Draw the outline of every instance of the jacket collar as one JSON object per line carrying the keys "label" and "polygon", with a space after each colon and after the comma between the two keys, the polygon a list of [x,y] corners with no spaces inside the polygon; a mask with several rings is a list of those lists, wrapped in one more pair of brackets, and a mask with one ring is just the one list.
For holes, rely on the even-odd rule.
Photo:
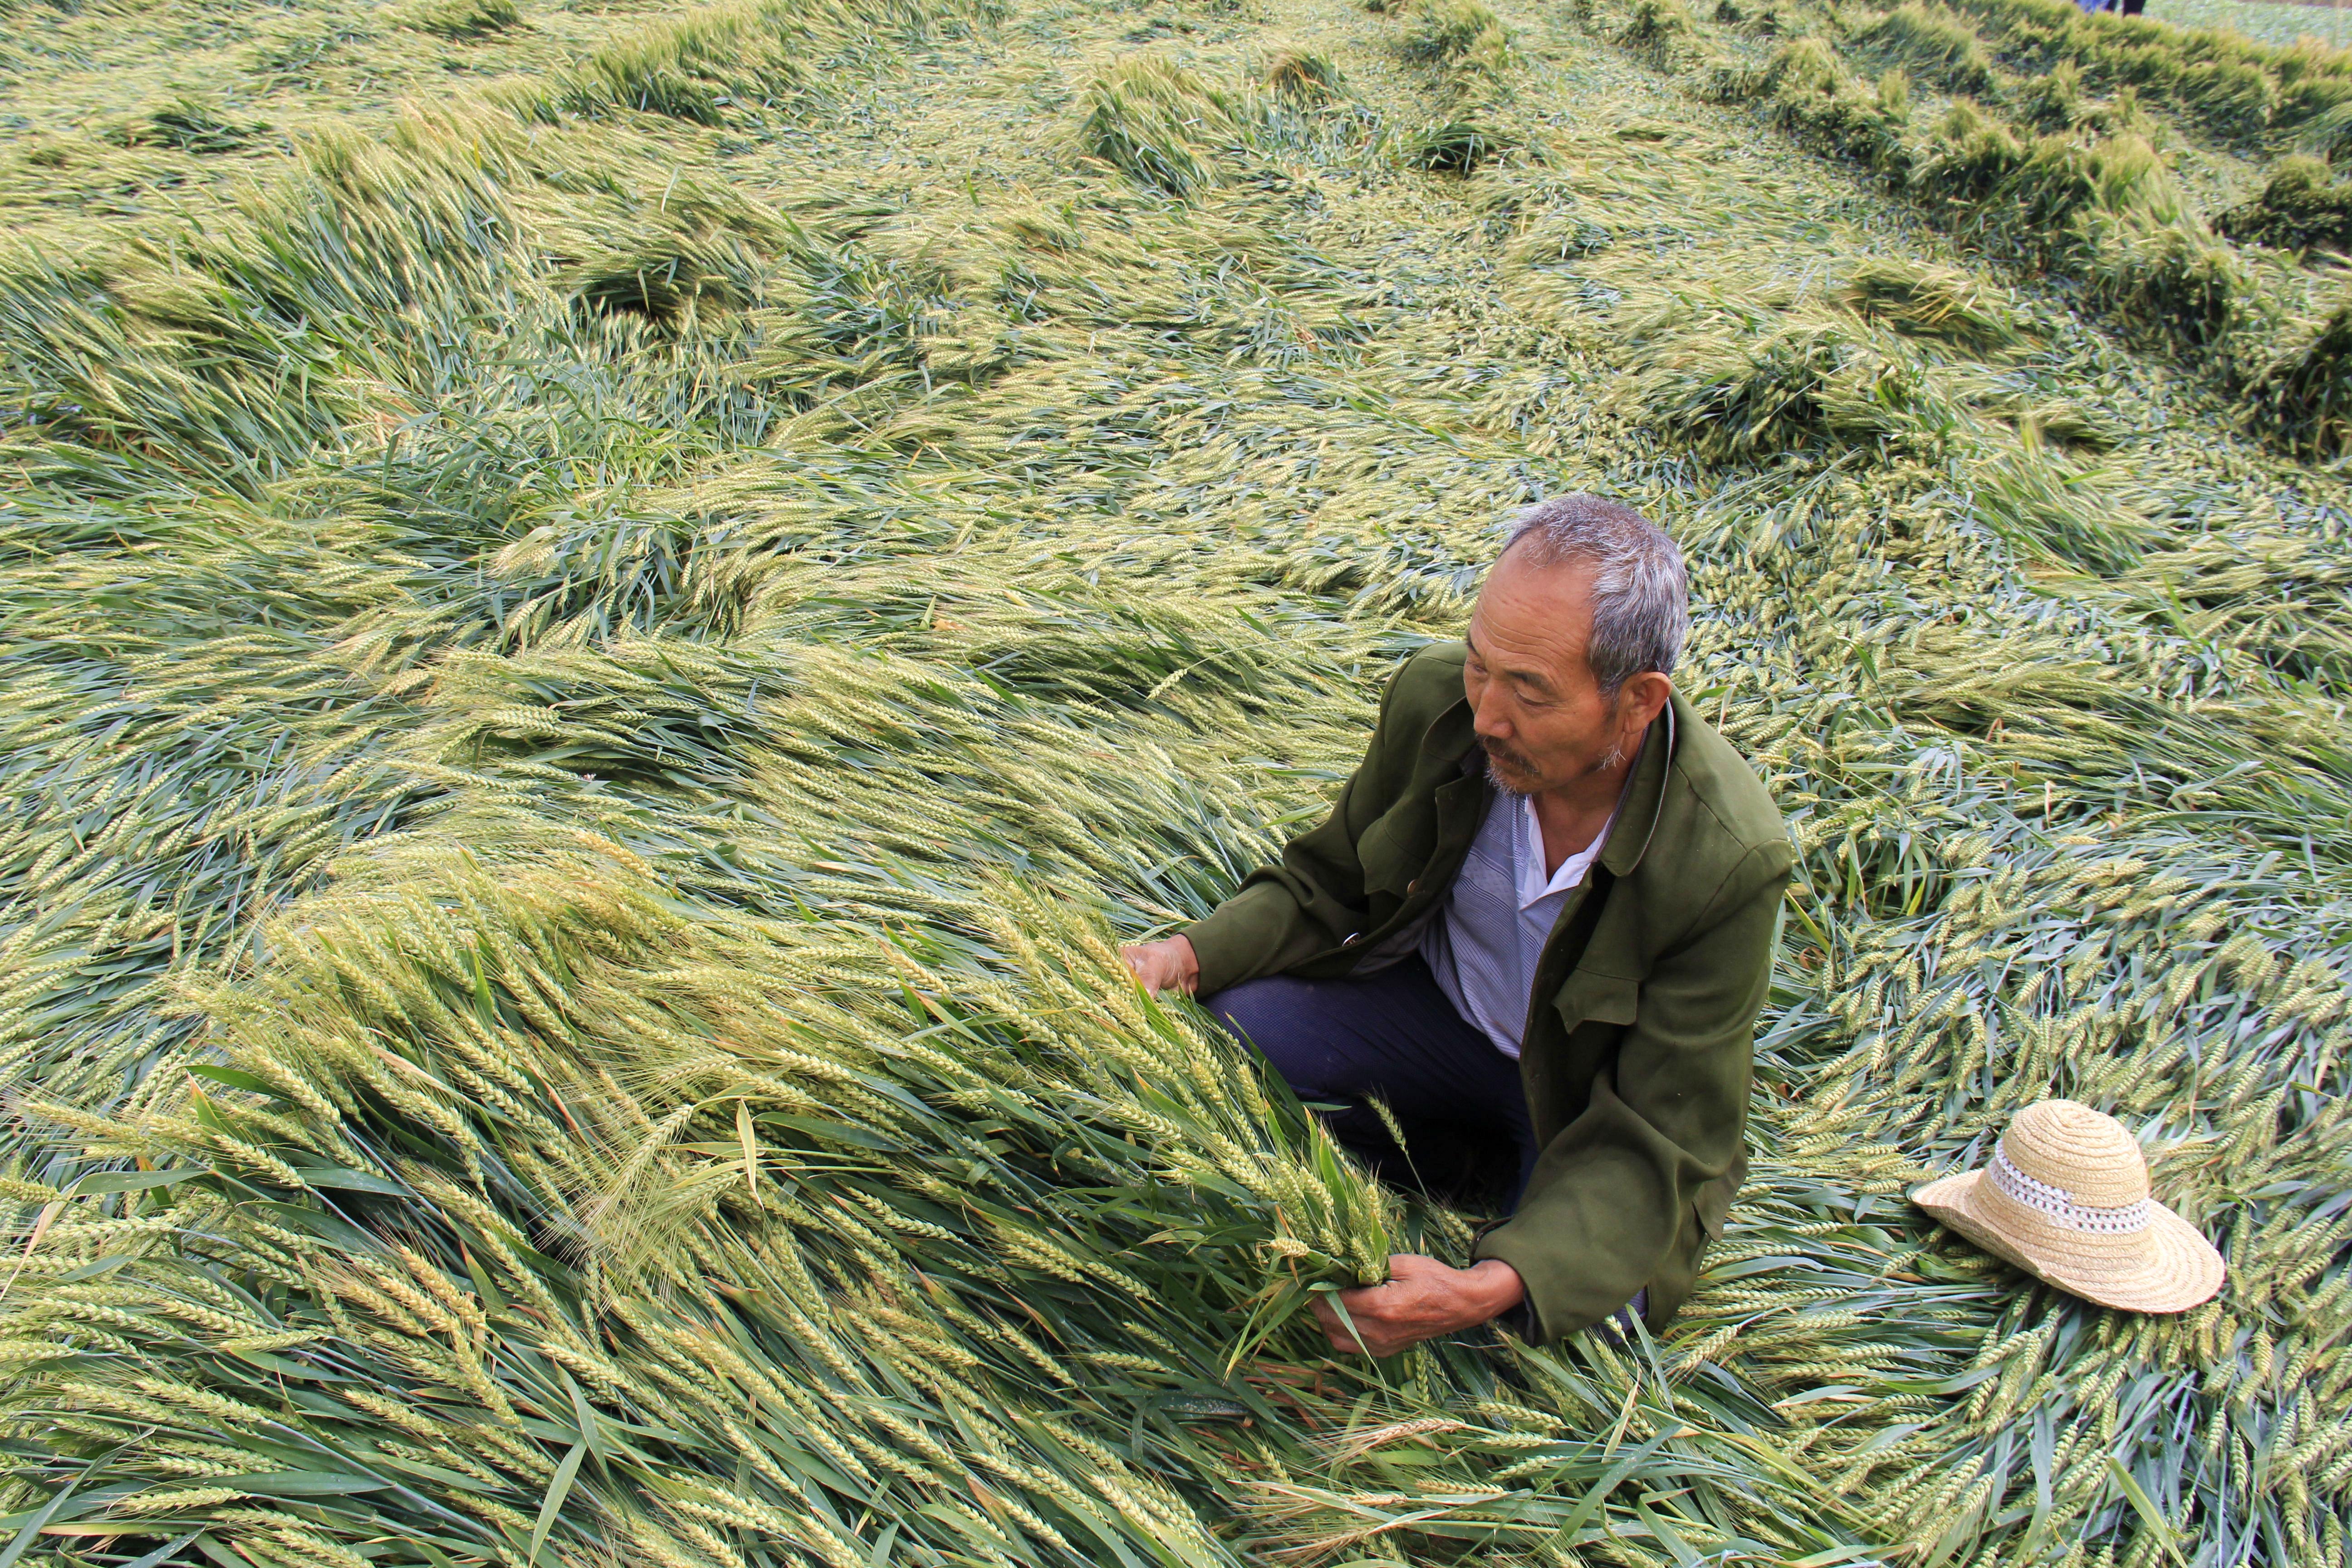
{"label": "jacket collar", "polygon": [[[1619,818],[1600,858],[1600,863],[1617,878],[1631,874],[1644,858],[1661,816],[1685,707],[1680,693],[1675,693],[1647,731],[1635,762]],[[1465,775],[1478,773],[1480,755],[1466,700],[1456,700],[1433,720],[1422,741],[1424,752],[1454,755]]]}
{"label": "jacket collar", "polygon": [[1617,878],[1631,874],[1644,857],[1662,815],[1664,795],[1678,736],[1680,694],[1673,694],[1648,730],[1634,763],[1620,818],[1600,857],[1600,863]]}

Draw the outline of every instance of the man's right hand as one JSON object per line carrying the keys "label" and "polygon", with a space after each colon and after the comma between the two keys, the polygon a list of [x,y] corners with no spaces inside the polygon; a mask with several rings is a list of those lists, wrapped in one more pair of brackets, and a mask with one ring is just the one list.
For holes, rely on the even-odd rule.
{"label": "man's right hand", "polygon": [[1199,979],[1199,961],[1188,938],[1179,935],[1154,942],[1123,947],[1120,952],[1140,985],[1153,994],[1173,989],[1189,995],[1195,992]]}

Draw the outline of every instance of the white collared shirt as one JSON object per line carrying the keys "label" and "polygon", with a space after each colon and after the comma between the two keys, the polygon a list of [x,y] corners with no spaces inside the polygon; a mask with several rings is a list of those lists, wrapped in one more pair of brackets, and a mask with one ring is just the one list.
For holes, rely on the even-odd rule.
{"label": "white collared shirt", "polygon": [[1557,870],[1546,877],[1542,834],[1532,796],[1500,795],[1488,812],[1445,899],[1442,918],[1429,923],[1419,950],[1440,987],[1460,1016],[1481,1029],[1503,1053],[1517,1058],[1540,955],[1569,893],[1580,885],[1606,843],[1615,813],[1589,846],[1565,858]]}

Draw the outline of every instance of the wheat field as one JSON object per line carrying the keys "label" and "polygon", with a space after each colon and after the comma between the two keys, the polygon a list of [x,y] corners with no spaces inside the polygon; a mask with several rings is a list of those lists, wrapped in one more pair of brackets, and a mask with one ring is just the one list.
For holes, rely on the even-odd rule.
{"label": "wheat field", "polygon": [[[2352,57],[2097,18],[2054,0],[1906,4],[1272,0],[0,0],[0,771],[1,1568],[679,1568],[1739,1563],[2346,1568],[2352,1525],[2352,731],[2346,244]],[[1196,919],[1326,803],[1360,750],[1389,669],[1458,632],[1508,510],[1574,488],[1628,498],[1676,533],[1694,566],[1694,647],[1677,681],[1771,784],[1801,854],[1759,1042],[1751,1180],[1692,1304],[1661,1338],[1536,1349],[1486,1332],[1372,1363],[1330,1357],[1303,1307],[1406,1248],[1460,1258],[1474,1217],[1372,1184],[1195,1008],[1127,984],[1114,947]],[[2059,1094],[2110,1110],[2142,1133],[2159,1193],[2224,1250],[2223,1296],[2179,1319],[2106,1312],[2053,1292],[1923,1223],[1906,1189],[1978,1161],[2015,1109]]]}

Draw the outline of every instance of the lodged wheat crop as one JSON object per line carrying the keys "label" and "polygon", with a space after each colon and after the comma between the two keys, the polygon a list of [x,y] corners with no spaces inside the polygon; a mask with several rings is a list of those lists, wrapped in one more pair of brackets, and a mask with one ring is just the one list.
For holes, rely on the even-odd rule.
{"label": "lodged wheat crop", "polygon": [[[2317,252],[2328,182],[2185,155],[2252,69],[2285,158],[2332,103],[2335,58],[2201,48],[2211,73],[2166,75],[2129,30],[1979,5],[1840,15],[1811,7],[893,1],[175,7],[13,5],[0,308],[0,1059],[8,1120],[0,1154],[0,1568],[520,1568],[1103,1564],[2344,1564],[2352,1517],[2352,1128],[2345,1109],[2352,821],[2346,489],[2276,429],[2342,420],[2340,317],[2267,323],[2239,379],[2273,412],[2241,426],[2182,337],[2108,332],[2152,235],[2227,209]],[[1477,1219],[1372,1184],[1193,1005],[1139,995],[1113,950],[1209,909],[1346,776],[1396,660],[1458,627],[1507,508],[1575,487],[1626,495],[1675,531],[1695,567],[1695,647],[1678,682],[1771,782],[1802,857],[1758,1048],[1753,1177],[1693,1303],[1664,1336],[1533,1348],[1479,1333],[1370,1365],[1329,1356],[1302,1308],[1409,1248],[1459,1258]],[[2048,1094],[2092,1101],[2144,1131],[2160,1192],[2225,1249],[2223,1298],[2178,1320],[2109,1314],[2052,1293],[1922,1224],[1902,1197]],[[2072,246],[1981,252],[1992,194]],[[2321,265],[2249,239],[2255,276]],[[2028,44],[2074,76],[2018,86]]]}

